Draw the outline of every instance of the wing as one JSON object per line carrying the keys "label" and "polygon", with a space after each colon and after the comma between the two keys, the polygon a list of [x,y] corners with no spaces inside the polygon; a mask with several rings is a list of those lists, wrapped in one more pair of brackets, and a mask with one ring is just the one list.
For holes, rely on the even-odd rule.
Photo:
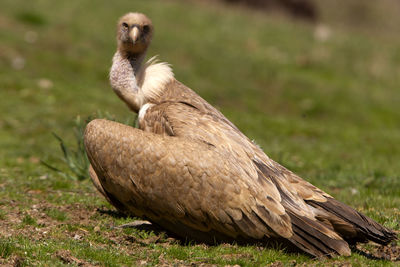
{"label": "wing", "polygon": [[[189,89],[183,87],[178,95],[167,97],[163,100],[145,106],[139,113],[140,130],[116,123],[102,120],[92,121],[87,127],[85,135],[85,144],[89,158],[106,198],[120,210],[127,210],[138,217],[146,217],[152,221],[179,235],[205,241],[224,240],[231,238],[235,240],[264,240],[283,237],[304,251],[316,256],[335,255],[350,255],[350,249],[341,236],[359,237],[361,232],[357,228],[364,228],[364,237],[370,238],[372,232],[380,241],[389,239],[375,227],[381,226],[350,208],[336,201],[327,194],[302,179],[270,159],[219,112]],[[354,218],[360,223],[354,228]]]}
{"label": "wing", "polygon": [[[179,102],[166,102],[152,106],[141,120],[140,125],[144,131],[154,129],[154,127],[147,128],[153,123],[158,124],[157,128],[162,129],[164,124],[170,135],[205,144],[218,151],[223,157],[230,160],[246,174],[235,179],[242,179],[246,186],[251,189],[252,196],[262,203],[257,206],[259,213],[266,212],[270,214],[283,207],[286,215],[290,218],[293,234],[289,240],[297,246],[308,252],[310,247],[318,248],[322,254],[337,253],[343,255],[350,254],[349,246],[340,241],[344,238],[351,243],[369,240],[384,244],[396,237],[394,233],[378,224],[371,219],[340,202],[267,157],[260,148],[253,143],[230,123],[226,123],[226,118],[221,114],[211,112],[197,107],[201,105],[194,105],[185,101]],[[267,225],[276,231],[274,223],[280,223],[273,220],[264,220]],[[264,197],[268,199],[270,203],[262,202]],[[154,133],[165,133],[165,129]],[[271,203],[280,203],[278,207]],[[275,232],[282,236],[281,232]]]}
{"label": "wing", "polygon": [[[184,138],[189,135],[201,138],[202,134],[204,138],[211,129],[203,129],[202,133],[195,133],[199,125],[206,126],[224,125],[224,131],[228,134],[224,134],[229,144],[233,133],[235,140],[240,140],[239,144],[244,144],[251,155],[255,154],[259,159],[262,162],[273,169],[278,169],[284,171],[284,173],[275,172],[285,177],[278,180],[284,188],[287,188],[293,196],[299,196],[299,200],[326,201],[326,197],[330,197],[329,195],[301,178],[272,160],[268,158],[262,150],[258,146],[254,144],[232,123],[219,111],[202,98],[192,90],[178,81],[174,79],[171,83],[167,84],[163,94],[156,99],[151,99],[153,108],[147,112],[148,116],[140,121],[141,129],[151,132],[162,134],[168,131],[168,135],[175,135],[171,132],[172,128],[171,123],[175,122],[174,127],[183,127],[185,128],[175,134]],[[183,107],[186,105],[185,111],[171,109],[167,111],[164,107],[174,103],[179,104]],[[205,123],[195,122],[190,122],[192,118],[192,112],[197,113],[197,118],[203,118]],[[168,120],[169,115],[174,114],[179,115],[180,111],[182,116]]]}
{"label": "wing", "polygon": [[[164,102],[160,104],[151,106],[139,120],[140,128],[145,131],[160,134],[167,134],[171,136],[181,137],[193,141],[201,142],[217,149],[220,153],[234,161],[236,165],[241,167],[251,178],[267,184],[265,190],[270,191],[273,198],[277,201],[281,202],[281,194],[277,188],[283,188],[290,199],[283,199],[287,206],[290,206],[304,216],[312,215],[313,213],[309,206],[305,204],[304,200],[325,201],[329,195],[305,181],[277,163],[267,157],[261,149],[230,123],[227,123],[228,120],[222,115],[209,110],[205,110],[185,101],[179,102]],[[258,171],[268,178],[259,180]]]}
{"label": "wing", "polygon": [[[235,237],[240,235],[247,238],[259,239],[269,235],[276,236],[276,231],[281,236],[289,237],[291,233],[291,227],[289,218],[280,204],[272,198],[276,192],[271,192],[271,197],[266,197],[269,193],[263,192],[264,197],[259,200],[255,195],[261,193],[250,180],[239,178],[249,176],[231,160],[206,144],[181,138],[157,135],[116,123],[103,120],[96,120],[88,124],[85,136],[85,143],[89,158],[107,195],[115,196],[124,207],[138,216],[144,216],[156,221],[162,218],[172,221],[179,220],[199,231],[205,231],[216,230],[228,236]],[[268,211],[263,213],[258,210],[260,205],[269,206]],[[275,229],[271,230],[270,223]]]}
{"label": "wing", "polygon": [[232,158],[203,142],[145,132],[119,123],[103,120],[94,120],[88,124],[85,134],[85,145],[89,159],[107,197],[122,210],[126,210],[135,216],[144,217],[179,235],[210,242],[217,240],[255,240],[266,241],[277,238],[285,238],[311,255],[320,256],[336,254],[346,255],[350,253],[347,243],[334,233],[316,221],[304,217],[284,208],[275,198],[276,188],[258,170],[256,179],[240,167]]}

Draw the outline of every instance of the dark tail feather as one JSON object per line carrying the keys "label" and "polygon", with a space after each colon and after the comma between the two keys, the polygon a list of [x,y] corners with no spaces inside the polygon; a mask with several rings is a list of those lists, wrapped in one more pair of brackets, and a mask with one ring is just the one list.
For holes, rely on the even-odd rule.
{"label": "dark tail feather", "polygon": [[338,255],[350,256],[351,252],[350,249],[346,241],[345,241],[338,236],[334,237],[334,232],[324,226],[321,222],[297,215],[289,211],[288,213],[291,219],[292,223],[292,227],[294,234],[289,240],[291,242],[299,248],[308,253],[316,257],[325,257],[327,256],[332,257]]}
{"label": "dark tail feather", "polygon": [[[336,231],[348,242],[352,244],[359,242],[366,242],[370,240],[380,244],[387,244],[392,241],[397,239],[396,233],[379,224],[370,218],[358,212],[352,208],[332,198],[328,198],[326,202],[320,202],[309,200],[306,201],[308,204],[318,209],[322,209],[330,214],[335,215],[332,217],[337,219],[330,219],[329,216],[325,219],[329,220]],[[352,227],[353,233],[349,233],[352,231],[348,231],[348,226]],[[347,230],[343,226],[343,225],[347,225]]]}

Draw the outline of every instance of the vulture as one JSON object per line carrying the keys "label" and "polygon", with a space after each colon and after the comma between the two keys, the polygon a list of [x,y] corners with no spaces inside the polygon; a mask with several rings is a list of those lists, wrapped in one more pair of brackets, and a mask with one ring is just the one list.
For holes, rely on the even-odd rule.
{"label": "vulture", "polygon": [[89,172],[94,185],[107,200],[119,210],[127,214],[147,219],[153,223],[183,238],[207,243],[222,242],[255,242],[269,244],[278,242],[298,249],[315,257],[331,257],[352,254],[349,245],[370,240],[380,244],[386,244],[397,238],[395,233],[322,191],[271,159],[219,111],[190,89],[175,79],[170,66],[153,58],[145,62],[146,51],[152,39],[153,27],[151,20],[142,13],[128,13],[120,18],[117,28],[117,50],[113,58],[110,74],[110,83],[117,96],[125,102],[130,109],[138,114],[139,129],[103,119],[93,120],[87,125],[84,138],[86,151],[91,164]]}

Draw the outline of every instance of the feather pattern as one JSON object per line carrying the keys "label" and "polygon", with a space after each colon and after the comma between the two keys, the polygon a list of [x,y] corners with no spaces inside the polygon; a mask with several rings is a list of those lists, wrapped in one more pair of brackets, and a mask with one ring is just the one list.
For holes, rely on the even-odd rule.
{"label": "feather pattern", "polygon": [[142,92],[146,103],[150,99],[155,99],[159,97],[165,87],[165,85],[173,80],[174,76],[172,69],[170,65],[164,62],[159,62],[156,55],[147,61],[144,66],[139,69],[137,76],[138,81],[138,85]]}
{"label": "feather pattern", "polygon": [[[124,205],[121,209],[137,216],[145,217],[179,235],[204,240],[258,240],[264,243],[275,238],[284,238],[307,253],[316,256],[350,255],[350,250],[347,242],[351,237],[345,233],[353,232],[351,240],[363,241],[368,238],[383,244],[396,237],[392,232],[376,223],[370,225],[370,231],[356,230],[363,224],[344,219],[352,209],[336,208],[329,204],[333,198],[321,190],[310,184],[266,156],[263,151],[242,133],[218,111],[188,88],[174,80],[165,86],[169,91],[180,90],[171,98],[166,91],[150,104],[146,104],[140,113],[139,124],[140,129],[135,129],[108,121],[94,121],[89,124],[85,137],[86,146],[94,169],[106,175],[99,176],[100,182],[109,194],[118,199],[117,205]],[[338,231],[338,225],[345,225],[350,231]],[[175,232],[177,224],[184,225],[184,231]]]}
{"label": "feather pattern", "polygon": [[89,123],[85,132],[85,146],[91,165],[89,172],[95,186],[104,197],[119,210],[140,217],[146,218],[183,237],[207,242],[222,241],[269,242],[273,240],[287,241],[305,252],[318,257],[341,255],[350,255],[349,243],[362,242],[369,240],[385,244],[397,238],[395,233],[333,198],[271,159],[220,112],[193,91],[175,79],[171,67],[165,63],[158,63],[154,57],[142,65],[142,61],[151,38],[151,30],[139,41],[123,28],[123,23],[130,23],[136,27],[146,27],[152,29],[151,22],[144,14],[130,13],[121,18],[118,36],[119,49],[114,56],[110,76],[111,85],[118,96],[134,111],[139,113],[139,129],[106,120],[95,120]]}

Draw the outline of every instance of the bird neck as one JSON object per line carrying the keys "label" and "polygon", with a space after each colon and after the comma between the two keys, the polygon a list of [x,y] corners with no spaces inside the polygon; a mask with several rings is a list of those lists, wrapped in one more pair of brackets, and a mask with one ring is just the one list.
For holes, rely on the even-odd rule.
{"label": "bird neck", "polygon": [[113,58],[113,62],[110,73],[110,79],[111,85],[114,91],[128,106],[133,111],[138,112],[143,105],[158,98],[166,88],[166,85],[170,82],[174,80],[174,75],[171,68],[167,63],[157,62],[154,57],[145,63],[143,62],[146,54],[145,52],[138,54],[123,54],[119,49]]}
{"label": "bird neck", "polygon": [[112,87],[114,91],[128,106],[132,111],[138,112],[140,108],[143,104],[144,97],[142,95],[141,90],[139,86],[139,77],[145,56],[145,53],[135,54],[127,53],[123,50],[117,50],[113,58],[113,63],[110,72],[110,82]]}
{"label": "bird neck", "polygon": [[122,56],[129,60],[130,63],[132,67],[134,75],[136,76],[139,72],[142,66],[142,64],[146,55],[146,51],[143,51],[145,52],[135,54],[131,53],[126,53],[124,56],[122,53]]}

